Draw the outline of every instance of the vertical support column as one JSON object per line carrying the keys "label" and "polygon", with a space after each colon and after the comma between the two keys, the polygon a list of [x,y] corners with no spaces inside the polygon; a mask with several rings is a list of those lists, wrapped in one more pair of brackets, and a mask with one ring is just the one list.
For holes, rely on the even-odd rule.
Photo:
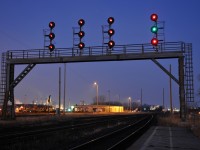
{"label": "vertical support column", "polygon": [[10,110],[11,108],[11,113],[10,111],[11,115],[10,113],[11,117],[10,115],[11,119],[15,119],[15,110],[14,95],[14,87],[10,86],[13,82],[14,80],[14,64],[10,65],[10,83],[9,84],[10,98],[9,97],[11,104],[10,108],[11,106]]}
{"label": "vertical support column", "polygon": [[9,85],[10,81],[9,83],[10,77],[10,65],[8,64],[6,64],[6,83],[5,94],[3,107],[2,116],[4,120],[7,119],[8,109],[9,94]]}
{"label": "vertical support column", "polygon": [[180,57],[178,58],[179,70],[179,91],[180,107],[180,117],[182,121],[185,121],[186,119],[186,109],[185,98],[184,83],[184,57]]}
{"label": "vertical support column", "polygon": [[[7,73],[6,84],[6,91],[4,101],[3,107],[3,111],[2,113],[3,119],[15,119],[15,111],[14,96],[14,88],[10,86],[11,84],[14,80],[14,65],[12,64],[6,64],[7,66],[6,75]],[[10,104],[9,102],[10,100]]]}

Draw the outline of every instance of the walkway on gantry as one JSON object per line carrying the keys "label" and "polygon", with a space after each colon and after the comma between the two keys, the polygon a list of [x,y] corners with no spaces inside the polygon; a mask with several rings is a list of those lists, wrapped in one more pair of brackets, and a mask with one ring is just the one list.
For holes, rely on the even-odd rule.
{"label": "walkway on gantry", "polygon": [[[15,117],[14,106],[14,87],[34,68],[36,64],[59,63],[87,62],[106,61],[112,61],[135,60],[141,60],[148,59],[153,61],[157,65],[165,72],[179,85],[180,90],[180,97],[181,117],[185,119],[185,95],[186,97],[186,101],[190,102],[194,102],[193,77],[192,50],[192,44],[183,42],[167,42],[163,43],[159,43],[158,47],[154,47],[150,44],[138,44],[120,45],[116,45],[112,50],[105,46],[99,46],[87,47],[80,51],[78,48],[57,48],[51,53],[46,49],[17,50],[10,50],[6,52],[2,53],[1,74],[0,104],[3,105],[3,119],[9,114],[13,119]],[[169,58],[179,58],[179,80],[175,77],[155,59],[167,59]],[[27,64],[27,66],[14,80],[14,66],[21,64]],[[10,106],[7,105],[10,100]]]}

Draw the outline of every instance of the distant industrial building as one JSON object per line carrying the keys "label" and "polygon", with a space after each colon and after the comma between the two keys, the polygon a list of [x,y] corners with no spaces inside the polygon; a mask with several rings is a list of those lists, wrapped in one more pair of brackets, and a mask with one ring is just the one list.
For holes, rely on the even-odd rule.
{"label": "distant industrial building", "polygon": [[55,110],[55,108],[51,105],[36,104],[16,104],[15,107],[15,112],[49,112],[47,111],[54,112]]}
{"label": "distant industrial building", "polygon": [[[86,112],[90,113],[97,112],[124,112],[124,106],[101,105],[73,105],[75,106],[71,106],[71,110],[69,111],[75,112]],[[52,112],[56,113],[56,108],[52,105],[36,104],[15,104],[15,112],[18,113],[29,112],[29,113]],[[0,108],[0,112],[1,114],[1,110]],[[62,108],[61,111],[63,111]],[[70,110],[66,110],[68,111]]]}
{"label": "distant industrial building", "polygon": [[117,106],[101,105],[75,105],[72,111],[75,112],[124,112],[124,107],[122,106]]}

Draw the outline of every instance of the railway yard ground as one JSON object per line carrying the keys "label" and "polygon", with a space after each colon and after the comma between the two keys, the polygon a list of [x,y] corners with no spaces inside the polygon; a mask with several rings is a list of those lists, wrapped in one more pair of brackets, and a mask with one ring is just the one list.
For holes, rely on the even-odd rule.
{"label": "railway yard ground", "polygon": [[[50,124],[55,124],[63,122],[72,120],[74,118],[80,118],[94,116],[104,116],[108,115],[108,113],[65,113],[65,115],[60,115],[60,116],[53,114],[40,114],[34,113],[36,114],[17,114],[17,116],[16,120],[0,120],[0,126],[3,127],[7,127],[12,126],[10,127],[22,125],[33,126],[38,126]],[[194,116],[190,115],[187,117],[187,121],[185,123],[181,122],[181,120],[178,113],[173,115],[169,116],[162,116],[157,118],[157,125],[159,126],[182,127],[190,129],[194,134],[196,136],[200,138],[200,115],[198,115]],[[118,113],[110,113],[109,114],[109,115],[116,114]],[[128,114],[126,113],[119,113],[120,114]]]}
{"label": "railway yard ground", "polygon": [[[101,144],[104,140],[106,132],[115,132],[121,128],[125,128],[125,120],[121,118],[125,118],[131,116],[138,116],[138,118],[130,120],[135,123],[148,113],[109,113],[109,115],[105,113],[66,113],[65,115],[45,114],[17,114],[16,120],[0,120],[0,129],[1,133],[0,139],[0,143],[4,142],[4,149],[38,149],[83,149],[87,147],[87,149],[93,149],[88,147],[92,147],[95,145],[103,145]],[[133,140],[132,144],[130,144],[132,148],[146,149],[149,144],[151,149],[158,148],[163,148],[161,147],[155,147],[160,144],[164,146],[164,149],[170,148],[170,139],[166,139],[166,133],[170,135],[167,137],[173,137],[169,134],[175,135],[175,137],[182,136],[186,137],[182,140],[190,141],[187,138],[191,139],[191,135],[196,139],[190,142],[193,142],[198,139],[200,142],[200,120],[199,115],[194,116],[192,115],[188,116],[186,122],[181,122],[180,118],[178,114],[164,116],[162,115],[157,115],[156,120],[154,120],[150,127],[149,127],[143,131],[142,130],[143,136],[140,131],[136,137],[138,138]],[[117,144],[111,144],[113,145],[105,148],[98,148],[101,149],[115,149],[117,145],[119,147],[123,147],[123,144],[115,145]],[[156,134],[160,138],[164,137],[166,142],[169,143],[169,145],[167,145],[162,141],[159,143],[155,136]],[[10,141],[4,139],[6,138],[9,139],[9,134],[13,133],[17,135],[16,136],[20,135],[20,138],[13,138],[12,135]],[[46,128],[51,128],[52,131],[40,135],[40,133],[48,129]],[[40,136],[40,138],[33,137],[28,131],[31,131],[38,136]],[[73,141],[72,145],[66,144],[68,143],[61,141],[64,139],[68,141]],[[142,146],[139,148],[140,143],[146,143],[146,147]],[[116,137],[116,135],[109,136],[105,139],[112,139],[112,136]],[[146,137],[152,137],[148,142],[143,139],[149,139]],[[105,118],[109,116],[117,116],[110,118]],[[80,140],[81,144],[74,141]],[[154,141],[154,143],[148,143],[149,141]],[[130,126],[131,122],[128,122],[128,126]],[[23,137],[27,138],[23,142]],[[49,143],[55,143],[53,146]],[[174,138],[173,140],[180,142]],[[125,132],[124,130],[119,132]],[[135,146],[134,143],[138,143]],[[191,144],[195,147],[195,144]],[[177,144],[175,148],[178,148]],[[153,133],[155,134],[153,137]],[[40,145],[39,147],[36,145]],[[97,142],[90,142],[95,141]]]}
{"label": "railway yard ground", "polygon": [[158,121],[157,126],[175,127],[178,127],[187,129],[191,131],[194,135],[200,139],[200,115],[193,115],[195,114],[187,116],[186,122],[182,122],[179,116],[179,114],[173,114],[175,115],[171,115],[166,117],[158,117]]}

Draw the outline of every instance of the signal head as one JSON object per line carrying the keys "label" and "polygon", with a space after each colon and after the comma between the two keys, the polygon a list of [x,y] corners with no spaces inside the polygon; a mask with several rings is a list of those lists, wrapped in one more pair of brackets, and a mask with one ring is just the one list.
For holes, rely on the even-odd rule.
{"label": "signal head", "polygon": [[107,20],[108,24],[110,25],[114,23],[114,18],[113,17],[109,17]]}
{"label": "signal head", "polygon": [[50,29],[53,29],[55,26],[55,22],[50,22],[49,25]]}
{"label": "signal head", "polygon": [[78,45],[79,49],[81,49],[82,50],[85,46],[86,45],[82,42],[81,41]]}
{"label": "signal head", "polygon": [[108,42],[108,46],[110,49],[114,47],[115,46],[115,42],[111,40]]}
{"label": "signal head", "polygon": [[158,15],[156,14],[152,14],[150,18],[152,19],[150,20],[157,22],[158,18]]}
{"label": "signal head", "polygon": [[108,31],[108,35],[111,36],[115,34],[115,30],[113,29],[109,29]]}
{"label": "signal head", "polygon": [[79,26],[82,27],[85,23],[86,22],[82,19],[81,18],[78,22]]}
{"label": "signal head", "polygon": [[55,38],[55,34],[54,33],[50,33],[49,35],[49,39],[52,40]]}
{"label": "signal head", "polygon": [[157,46],[158,44],[158,39],[157,38],[153,38],[151,41],[151,43],[153,46]]}
{"label": "signal head", "polygon": [[85,32],[84,31],[80,31],[78,34],[79,37],[81,38],[85,36]]}
{"label": "signal head", "polygon": [[50,44],[48,47],[51,53],[55,48],[54,44]]}
{"label": "signal head", "polygon": [[158,27],[156,26],[152,26],[151,29],[152,34],[153,33],[157,33],[158,31]]}

